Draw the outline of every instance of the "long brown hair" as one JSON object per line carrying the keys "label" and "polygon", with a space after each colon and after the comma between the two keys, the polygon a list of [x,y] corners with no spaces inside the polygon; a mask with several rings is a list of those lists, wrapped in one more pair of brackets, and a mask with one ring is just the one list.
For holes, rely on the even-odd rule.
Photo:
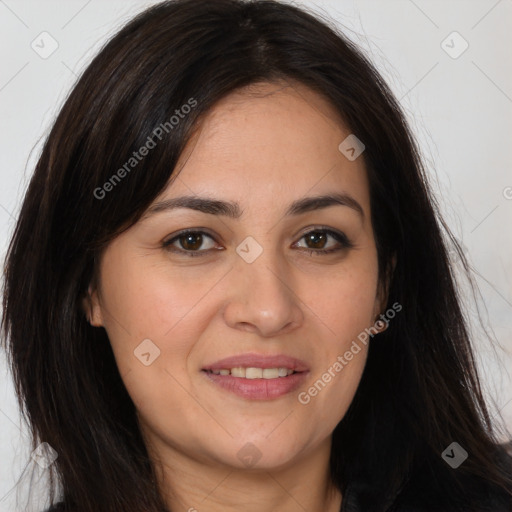
{"label": "long brown hair", "polygon": [[[62,499],[75,512],[154,512],[167,510],[154,484],[154,470],[139,431],[134,407],[119,374],[105,330],[89,326],[79,304],[94,276],[100,253],[111,240],[134,223],[169,182],[181,152],[202,117],[221,97],[257,81],[296,80],[325,97],[366,147],[364,156],[369,180],[372,216],[382,282],[389,274],[393,254],[398,258],[389,290],[389,304],[397,302],[404,308],[377,341],[370,343],[367,364],[355,398],[333,434],[330,474],[343,494],[344,507],[357,502],[365,511],[410,510],[418,504],[444,510],[501,495],[503,502],[512,498],[511,459],[498,442],[480,387],[469,336],[447,250],[448,243],[457,244],[440,215],[415,143],[400,106],[377,71],[352,42],[324,21],[292,5],[266,0],[176,0],[156,5],[138,15],[105,45],[77,82],[53,125],[26,193],[6,261],[2,328],[20,406],[31,428],[34,448],[44,440],[59,454],[51,468],[50,500]],[[138,164],[100,199],[97,192],[129,160],[137,149],[191,97],[198,103]],[[458,469],[450,468],[440,455],[454,441],[470,455]],[[60,481],[63,493],[57,497],[54,487]]]}

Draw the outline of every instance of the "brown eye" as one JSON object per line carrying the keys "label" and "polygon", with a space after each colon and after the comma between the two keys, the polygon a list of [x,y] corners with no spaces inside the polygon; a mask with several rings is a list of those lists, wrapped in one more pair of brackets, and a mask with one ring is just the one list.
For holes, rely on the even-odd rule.
{"label": "brown eye", "polygon": [[[190,230],[179,233],[175,236],[162,244],[165,249],[171,252],[180,253],[189,256],[198,256],[208,252],[215,246],[213,239],[210,235],[202,231],[194,231]],[[208,239],[211,241],[209,246],[203,247]]]}
{"label": "brown eye", "polygon": [[196,250],[200,248],[203,242],[203,236],[199,233],[195,234],[189,234],[181,235],[178,239],[182,248],[186,250]]}
{"label": "brown eye", "polygon": [[319,249],[323,249],[328,237],[327,233],[320,232],[314,231],[316,232],[311,232],[305,235],[304,238],[309,248]]}
{"label": "brown eye", "polygon": [[[301,237],[301,241],[303,238],[306,242],[306,246],[302,249],[308,251],[310,255],[317,254],[327,254],[337,252],[346,249],[354,247],[353,243],[348,238],[344,233],[338,232],[328,229],[323,228],[310,231]],[[329,238],[335,240],[335,243],[330,246],[327,246]]]}

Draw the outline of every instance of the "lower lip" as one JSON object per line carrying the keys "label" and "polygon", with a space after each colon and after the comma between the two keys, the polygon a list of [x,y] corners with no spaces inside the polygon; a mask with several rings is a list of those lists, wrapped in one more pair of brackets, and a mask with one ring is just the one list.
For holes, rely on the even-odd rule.
{"label": "lower lip", "polygon": [[286,377],[282,377],[271,379],[249,379],[216,374],[203,370],[203,373],[215,384],[237,395],[247,399],[262,400],[268,400],[280,397],[294,391],[301,386],[304,382],[308,373],[307,371],[294,373]]}

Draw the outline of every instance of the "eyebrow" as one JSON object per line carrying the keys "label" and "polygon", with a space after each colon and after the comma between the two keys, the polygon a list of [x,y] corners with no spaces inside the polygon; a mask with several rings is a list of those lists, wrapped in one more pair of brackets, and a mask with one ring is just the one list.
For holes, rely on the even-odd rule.
{"label": "eyebrow", "polygon": [[[196,196],[183,196],[174,198],[163,200],[150,206],[144,216],[146,218],[160,212],[181,208],[186,208],[208,214],[226,216],[232,219],[239,219],[243,212],[237,202],[230,202],[208,198],[204,198]],[[304,213],[321,209],[336,205],[346,206],[355,211],[364,219],[364,211],[360,204],[352,197],[345,193],[334,193],[330,194],[302,198],[291,203],[285,213],[285,216],[299,215]]]}

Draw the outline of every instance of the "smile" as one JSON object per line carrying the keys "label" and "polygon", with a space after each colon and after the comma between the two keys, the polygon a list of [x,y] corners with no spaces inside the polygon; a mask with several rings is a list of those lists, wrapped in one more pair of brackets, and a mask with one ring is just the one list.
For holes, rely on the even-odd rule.
{"label": "smile", "polygon": [[234,377],[249,379],[272,379],[286,377],[294,373],[295,370],[284,367],[275,368],[243,367],[236,367],[228,369],[213,369],[208,371],[216,375],[220,375],[225,376],[230,375]]}

